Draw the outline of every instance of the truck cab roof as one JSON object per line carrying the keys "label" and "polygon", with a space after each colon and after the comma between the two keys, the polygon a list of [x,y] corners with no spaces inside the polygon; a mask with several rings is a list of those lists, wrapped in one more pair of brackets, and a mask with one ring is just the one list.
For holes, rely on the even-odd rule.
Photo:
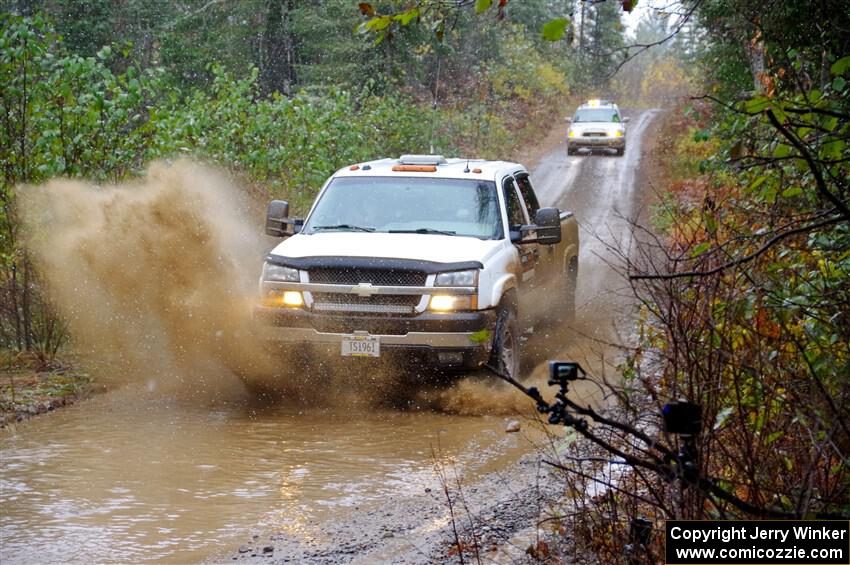
{"label": "truck cab roof", "polygon": [[440,155],[403,155],[397,158],[388,158],[354,164],[338,170],[332,177],[352,177],[373,176],[377,177],[408,176],[461,179],[499,181],[502,176],[525,170],[523,166],[517,163],[502,161],[491,161],[480,159],[446,158]]}

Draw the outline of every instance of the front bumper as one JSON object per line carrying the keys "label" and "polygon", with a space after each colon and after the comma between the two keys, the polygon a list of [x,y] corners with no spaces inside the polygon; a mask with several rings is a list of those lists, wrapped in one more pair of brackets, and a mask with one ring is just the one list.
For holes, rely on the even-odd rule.
{"label": "front bumper", "polygon": [[586,137],[582,136],[577,136],[568,138],[568,145],[572,148],[589,148],[606,147],[610,148],[621,149],[625,147],[626,140],[625,136],[621,137],[614,137],[590,136]]}
{"label": "front bumper", "polygon": [[[480,366],[489,359],[496,319],[495,310],[447,313],[424,313],[413,316],[357,315],[340,316],[300,309],[292,309],[257,306],[254,311],[254,328],[256,336],[265,341],[304,350],[309,354],[322,353],[339,356],[343,340],[356,336],[371,336],[379,339],[382,352],[415,354],[439,365],[460,365],[466,368]],[[446,353],[460,353],[453,356]]]}

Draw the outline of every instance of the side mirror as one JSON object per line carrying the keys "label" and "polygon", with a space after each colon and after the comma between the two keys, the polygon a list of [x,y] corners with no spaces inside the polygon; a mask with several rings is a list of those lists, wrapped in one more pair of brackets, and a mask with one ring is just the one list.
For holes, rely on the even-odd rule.
{"label": "side mirror", "polygon": [[288,217],[289,211],[289,205],[287,201],[281,200],[272,200],[268,205],[267,210],[265,230],[266,234],[275,237],[286,237],[299,232],[303,221],[299,219],[291,219]]}
{"label": "side mirror", "polygon": [[570,117],[565,117],[564,120],[565,122],[570,123],[572,122],[572,118]]}
{"label": "side mirror", "polygon": [[622,120],[623,123],[628,123],[630,121],[630,117],[623,117]]}
{"label": "side mirror", "polygon": [[560,211],[554,207],[548,207],[546,208],[540,208],[535,215],[537,242],[543,245],[551,245],[559,243],[562,238],[560,218]]}

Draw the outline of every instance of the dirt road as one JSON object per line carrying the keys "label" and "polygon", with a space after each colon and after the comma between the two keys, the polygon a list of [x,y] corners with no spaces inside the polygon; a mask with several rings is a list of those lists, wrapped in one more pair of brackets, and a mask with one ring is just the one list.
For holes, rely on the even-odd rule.
{"label": "dirt road", "polygon": [[[237,379],[213,378],[166,394],[144,382],[133,383],[63,411],[21,425],[0,435],[0,534],[2,563],[135,562],[150,560],[175,563],[198,562],[434,562],[451,543],[451,517],[440,479],[435,475],[434,456],[446,463],[448,483],[463,482],[464,504],[482,525],[476,529],[486,545],[505,541],[532,523],[537,513],[539,467],[531,445],[543,438],[525,422],[520,434],[505,434],[505,424],[531,405],[516,394],[469,379],[450,391],[414,398],[411,409],[388,408],[357,392],[369,388],[374,375],[351,371],[351,391],[326,404],[259,405],[246,395]],[[541,372],[535,363],[557,355],[577,359],[597,374],[608,372],[616,352],[618,328],[628,328],[629,300],[623,283],[612,275],[606,242],[628,245],[631,236],[621,216],[633,215],[639,205],[641,141],[652,124],[655,112],[634,112],[629,129],[629,145],[624,156],[568,156],[557,134],[548,139],[551,148],[532,173],[543,203],[574,211],[582,226],[577,325],[568,332],[528,328],[526,346],[534,379]]]}

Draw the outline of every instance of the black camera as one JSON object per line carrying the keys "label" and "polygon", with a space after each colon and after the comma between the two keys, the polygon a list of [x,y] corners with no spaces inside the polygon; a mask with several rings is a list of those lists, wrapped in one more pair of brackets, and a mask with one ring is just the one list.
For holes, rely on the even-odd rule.
{"label": "black camera", "polygon": [[693,403],[682,401],[667,403],[662,410],[664,420],[665,428],[669,433],[686,436],[692,436],[700,433],[702,425],[702,411],[701,406]]}
{"label": "black camera", "polygon": [[584,376],[585,372],[578,363],[574,362],[560,361],[549,361],[549,378],[548,385],[554,385],[577,380]]}

